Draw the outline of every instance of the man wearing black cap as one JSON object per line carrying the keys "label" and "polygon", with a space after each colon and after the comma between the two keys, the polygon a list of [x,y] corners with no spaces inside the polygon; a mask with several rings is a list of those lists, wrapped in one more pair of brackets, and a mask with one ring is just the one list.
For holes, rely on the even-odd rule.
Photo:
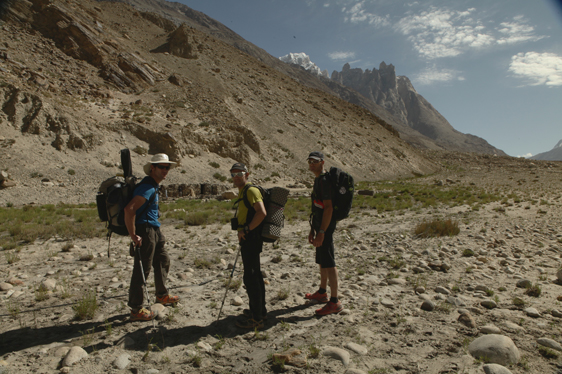
{"label": "man wearing black cap", "polygon": [[[238,221],[238,236],[244,269],[243,281],[247,291],[250,309],[245,309],[243,313],[246,319],[235,322],[238,327],[250,329],[263,328],[263,320],[266,316],[267,311],[265,305],[265,285],[260,265],[260,255],[263,245],[261,234],[257,229],[267,215],[263,202],[263,198],[258,188],[252,186],[248,181],[249,171],[244,163],[235,163],[230,171],[234,186],[239,188],[237,217]],[[244,194],[247,200],[249,207],[244,201]]]}
{"label": "man wearing black cap", "polygon": [[[341,303],[338,299],[338,274],[335,262],[333,236],[336,226],[336,221],[333,216],[332,193],[333,195],[331,184],[327,173],[324,168],[324,155],[320,152],[316,151],[310,153],[308,157],[309,170],[315,175],[315,179],[312,194],[312,217],[311,228],[308,239],[309,243],[316,247],[315,261],[319,265],[321,278],[319,290],[313,294],[307,293],[304,298],[320,303],[327,303],[324,307],[316,310],[316,314],[321,316],[340,312],[343,308]],[[327,291],[328,280],[330,285],[330,298],[328,298]]]}

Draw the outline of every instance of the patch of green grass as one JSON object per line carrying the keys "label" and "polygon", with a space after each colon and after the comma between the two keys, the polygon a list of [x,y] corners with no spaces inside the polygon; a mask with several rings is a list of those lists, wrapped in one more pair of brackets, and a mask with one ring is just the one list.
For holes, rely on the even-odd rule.
{"label": "patch of green grass", "polygon": [[0,244],[5,250],[15,248],[19,242],[31,243],[39,239],[46,239],[57,236],[67,240],[92,238],[101,237],[106,234],[105,224],[100,222],[95,204],[69,205],[63,203],[55,205],[50,204],[41,206],[25,206],[18,208],[0,208],[0,227],[10,235],[0,236]]}
{"label": "patch of green grass", "polygon": [[209,165],[214,168],[218,168],[216,169],[220,168],[220,164],[216,162],[209,162]]}
{"label": "patch of green grass", "polygon": [[539,346],[538,350],[540,354],[544,357],[548,359],[558,359],[559,355],[556,351],[553,350],[543,346]]}

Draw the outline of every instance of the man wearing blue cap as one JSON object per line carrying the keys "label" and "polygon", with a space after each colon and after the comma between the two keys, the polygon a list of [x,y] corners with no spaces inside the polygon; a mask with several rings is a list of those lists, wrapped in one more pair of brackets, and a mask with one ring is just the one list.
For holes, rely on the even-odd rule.
{"label": "man wearing blue cap", "polygon": [[[315,179],[312,194],[312,219],[308,242],[316,248],[315,261],[319,265],[321,278],[319,290],[313,294],[307,293],[305,298],[318,303],[327,303],[324,307],[316,310],[316,314],[320,316],[341,312],[343,308],[341,303],[338,299],[338,274],[335,262],[333,236],[336,226],[336,221],[333,215],[332,194],[332,189],[328,174],[324,168],[324,155],[320,152],[316,151],[310,153],[308,157],[309,170],[315,175]],[[328,280],[330,287],[330,298],[328,298],[327,290]]]}

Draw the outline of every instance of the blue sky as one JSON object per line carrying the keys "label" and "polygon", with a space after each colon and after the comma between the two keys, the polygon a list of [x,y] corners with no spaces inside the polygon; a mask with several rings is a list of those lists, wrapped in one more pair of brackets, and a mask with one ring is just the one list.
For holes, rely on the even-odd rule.
{"label": "blue sky", "polygon": [[562,0],[422,0],[418,1],[384,0],[181,0],[180,2],[219,21],[246,39],[276,57],[304,51],[321,70],[340,71],[346,62],[353,68],[377,69],[382,61],[395,66],[397,75],[405,75],[411,80],[416,90],[423,96],[459,131],[479,136],[511,156],[532,155],[552,149],[562,137]]}

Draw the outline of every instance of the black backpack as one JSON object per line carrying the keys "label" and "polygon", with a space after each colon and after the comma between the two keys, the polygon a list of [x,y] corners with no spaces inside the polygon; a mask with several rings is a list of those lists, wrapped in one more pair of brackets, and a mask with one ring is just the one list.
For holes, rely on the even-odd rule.
{"label": "black backpack", "polygon": [[354,180],[352,176],[339,168],[331,167],[328,174],[328,178],[332,186],[333,196],[332,204],[334,209],[333,214],[336,221],[342,220],[348,217],[352,206],[354,191]]}
{"label": "black backpack", "polygon": [[[288,199],[289,191],[288,189],[280,187],[274,187],[266,189],[260,186],[249,184],[243,188],[242,198],[235,201],[234,206],[237,210],[238,203],[242,200],[248,210],[248,215],[246,219],[246,223],[250,223],[256,210],[251,205],[247,197],[247,191],[249,187],[257,187],[262,196],[267,215],[257,229],[260,233],[264,242],[272,243],[279,239],[281,235],[281,230],[284,226],[284,207]],[[235,216],[236,218],[237,211],[236,210]]]}
{"label": "black backpack", "polygon": [[[129,235],[124,219],[124,209],[133,198],[135,188],[141,184],[150,184],[154,186],[157,191],[151,196],[145,209],[136,215],[141,215],[145,213],[156,198],[158,191],[158,187],[151,178],[138,182],[138,179],[132,175],[132,165],[129,148],[121,151],[121,160],[124,177],[116,176],[109,178],[101,183],[96,198],[96,203],[99,217],[102,222],[107,222],[107,226],[108,232],[107,236],[110,244],[111,234],[115,233],[122,236],[129,236]],[[108,248],[108,257],[109,255],[109,246]]]}

